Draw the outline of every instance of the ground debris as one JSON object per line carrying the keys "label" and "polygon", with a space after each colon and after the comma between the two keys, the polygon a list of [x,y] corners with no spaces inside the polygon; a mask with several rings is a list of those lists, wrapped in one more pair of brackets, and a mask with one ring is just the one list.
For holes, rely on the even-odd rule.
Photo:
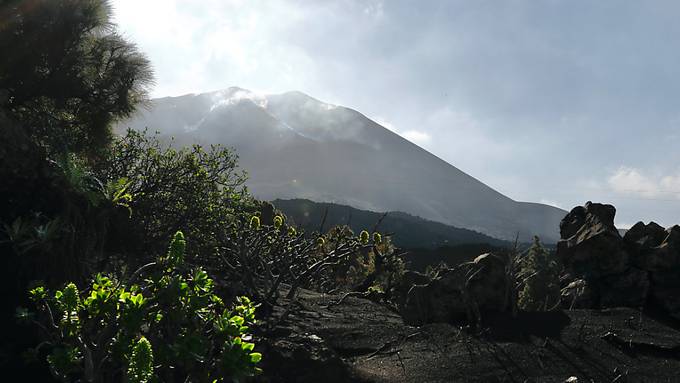
{"label": "ground debris", "polygon": [[[676,382],[680,368],[678,353],[680,333],[673,325],[655,319],[633,309],[581,310],[547,313],[522,313],[516,318],[501,315],[489,318],[481,329],[446,323],[433,323],[417,327],[409,326],[392,310],[370,300],[348,295],[341,305],[327,305],[343,296],[303,291],[298,298],[305,309],[282,324],[287,330],[281,334],[314,334],[323,340],[317,343],[298,336],[298,340],[306,342],[306,347],[324,347],[342,360],[346,372],[345,381],[360,382],[538,382],[564,383],[573,376],[577,379],[570,382]],[[283,366],[292,379],[274,381],[299,381],[293,369]],[[326,373],[320,382],[342,381],[329,379]],[[315,378],[305,370],[310,382]]]}

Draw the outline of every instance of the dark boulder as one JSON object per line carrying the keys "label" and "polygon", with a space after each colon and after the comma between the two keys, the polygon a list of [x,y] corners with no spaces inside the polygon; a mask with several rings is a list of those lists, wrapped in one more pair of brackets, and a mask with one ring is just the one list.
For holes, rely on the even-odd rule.
{"label": "dark boulder", "polygon": [[650,270],[651,284],[651,298],[654,303],[662,308],[674,317],[680,319],[680,226],[676,225],[666,230],[666,236],[660,245],[649,250],[643,259],[645,267]]}
{"label": "dark boulder", "polygon": [[560,233],[562,240],[573,236],[579,232],[584,225],[591,223],[598,222],[608,228],[613,228],[616,210],[614,206],[607,204],[593,203],[589,201],[583,206],[576,206],[560,223]]}
{"label": "dark boulder", "polygon": [[642,249],[645,250],[660,245],[667,235],[668,234],[664,228],[653,221],[646,225],[640,221],[627,230],[623,238],[623,239],[626,244],[635,245],[635,247],[631,247],[631,250],[638,250]]}
{"label": "dark boulder", "polygon": [[623,246],[620,235],[614,224],[615,208],[611,205],[587,202],[585,206],[574,208],[560,223],[562,238],[557,245],[557,255],[566,267],[571,270],[577,275],[581,275],[589,279],[598,278],[602,276],[621,274],[628,268],[628,255]]}
{"label": "dark boulder", "polygon": [[314,334],[292,334],[278,339],[268,339],[258,345],[265,356],[262,366],[266,375],[259,381],[276,382],[292,382],[309,383],[314,382],[337,383],[350,381],[347,366],[334,350],[329,347],[323,339]]}
{"label": "dark boulder", "polygon": [[650,249],[643,254],[641,254],[640,261],[645,269],[652,271],[665,271],[677,269],[680,265],[680,226],[676,225],[664,231],[665,237],[660,245]]}
{"label": "dark boulder", "polygon": [[581,206],[577,206],[572,209],[562,220],[559,225],[560,229],[560,233],[561,239],[569,238],[575,235],[581,227],[585,224],[586,220],[587,212],[585,207]]}
{"label": "dark boulder", "polygon": [[488,253],[478,256],[474,261],[461,264],[456,267],[443,272],[433,280],[424,285],[415,285],[409,290],[405,305],[402,311],[405,322],[417,325],[425,323],[446,322],[461,320],[478,321],[484,312],[499,312],[508,311],[512,306],[512,282],[507,273],[507,260],[502,257]]}
{"label": "dark boulder", "polygon": [[629,229],[622,238],[614,225],[615,208],[612,206],[588,202],[585,206],[576,207],[561,221],[560,228],[562,237],[557,246],[557,254],[564,264],[568,275],[563,284],[563,302],[565,306],[588,307],[610,307],[617,306],[640,307],[650,304],[659,307],[676,318],[680,318],[680,249],[680,226],[673,226],[667,230],[653,222],[646,224],[639,222]]}
{"label": "dark boulder", "polygon": [[652,286],[649,299],[652,303],[660,308],[676,319],[680,319],[680,271],[668,271],[664,272],[653,272],[650,277]]}
{"label": "dark boulder", "polygon": [[602,278],[597,287],[599,298],[599,305],[603,307],[615,307],[619,306],[632,307],[641,307],[645,305],[650,289],[650,283],[647,271],[631,267],[622,273],[615,275],[610,275]]}
{"label": "dark boulder", "polygon": [[[613,307],[618,306],[639,307],[645,304],[649,293],[650,285],[648,273],[641,265],[632,262],[631,249],[638,249],[645,246],[649,249],[660,236],[658,225],[651,223],[647,225],[640,223],[635,225],[626,235],[627,241],[623,240],[614,224],[616,209],[611,205],[588,202],[583,206],[574,208],[562,221],[560,225],[562,237],[557,246],[557,254],[572,278],[566,282],[568,288],[571,282],[581,281],[582,285],[575,285],[562,292],[567,295],[564,304],[568,306],[576,305],[580,307]],[[581,290],[581,297],[575,294]]]}
{"label": "dark boulder", "polygon": [[653,249],[661,244],[668,234],[664,228],[653,222],[646,225],[642,222],[638,222],[627,231],[623,238],[624,246],[626,250],[631,256],[633,264],[638,268],[647,269],[647,265],[650,254]]}

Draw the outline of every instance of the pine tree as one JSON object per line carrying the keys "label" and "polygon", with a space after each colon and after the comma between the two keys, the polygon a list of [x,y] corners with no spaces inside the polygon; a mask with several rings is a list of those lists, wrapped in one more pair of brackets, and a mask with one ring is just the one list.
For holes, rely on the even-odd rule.
{"label": "pine tree", "polygon": [[560,297],[560,292],[559,277],[561,269],[557,260],[541,243],[539,237],[534,237],[533,243],[526,256],[521,262],[521,269],[519,275],[521,282],[521,289],[519,295],[519,307],[528,311],[543,311],[548,310],[554,307],[559,303]]}
{"label": "pine tree", "polygon": [[111,21],[111,7],[106,0],[8,0],[0,2],[0,51],[2,55],[0,62],[0,112],[21,125],[27,135],[54,154],[65,152],[91,154],[107,144],[111,137],[110,126],[115,120],[129,116],[138,104],[146,99],[146,90],[153,77],[148,60],[134,46],[119,35]]}

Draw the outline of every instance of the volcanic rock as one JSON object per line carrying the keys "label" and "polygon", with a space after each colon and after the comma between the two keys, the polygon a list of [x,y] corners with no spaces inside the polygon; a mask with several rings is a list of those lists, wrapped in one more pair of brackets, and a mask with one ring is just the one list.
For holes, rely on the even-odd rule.
{"label": "volcanic rock", "polygon": [[473,262],[467,262],[442,273],[432,281],[424,285],[414,285],[409,291],[403,311],[405,322],[412,324],[417,324],[441,322],[450,322],[462,319],[467,319],[473,321],[479,320],[481,313],[489,311],[496,312],[507,311],[511,306],[510,299],[511,281],[507,276],[506,269],[507,263],[505,259],[497,255],[489,253],[478,256]]}
{"label": "volcanic rock", "polygon": [[584,206],[575,208],[560,222],[560,230],[562,238],[557,245],[557,255],[568,269],[573,270],[576,275],[582,275],[588,279],[598,278],[602,276],[621,274],[627,269],[628,255],[624,249],[619,233],[614,224],[615,208],[610,205],[589,202]]}
{"label": "volcanic rock", "polygon": [[649,293],[650,285],[649,277],[647,271],[632,267],[619,274],[606,276],[601,279],[598,288],[600,306],[605,307],[613,307],[622,306],[635,308],[644,306]]}

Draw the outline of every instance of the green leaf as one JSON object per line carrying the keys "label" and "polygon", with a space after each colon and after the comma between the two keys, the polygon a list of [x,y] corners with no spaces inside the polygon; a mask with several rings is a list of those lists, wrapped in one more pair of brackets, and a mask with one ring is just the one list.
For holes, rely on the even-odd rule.
{"label": "green leaf", "polygon": [[250,356],[251,363],[256,363],[260,362],[262,358],[262,354],[260,353],[254,352],[256,353],[251,353]]}
{"label": "green leaf", "polygon": [[244,321],[244,318],[240,316],[235,316],[231,318],[231,321],[238,326],[239,326],[243,325]]}
{"label": "green leaf", "polygon": [[32,289],[29,292],[30,299],[35,302],[46,298],[47,294],[46,290],[43,286],[39,286]]}

